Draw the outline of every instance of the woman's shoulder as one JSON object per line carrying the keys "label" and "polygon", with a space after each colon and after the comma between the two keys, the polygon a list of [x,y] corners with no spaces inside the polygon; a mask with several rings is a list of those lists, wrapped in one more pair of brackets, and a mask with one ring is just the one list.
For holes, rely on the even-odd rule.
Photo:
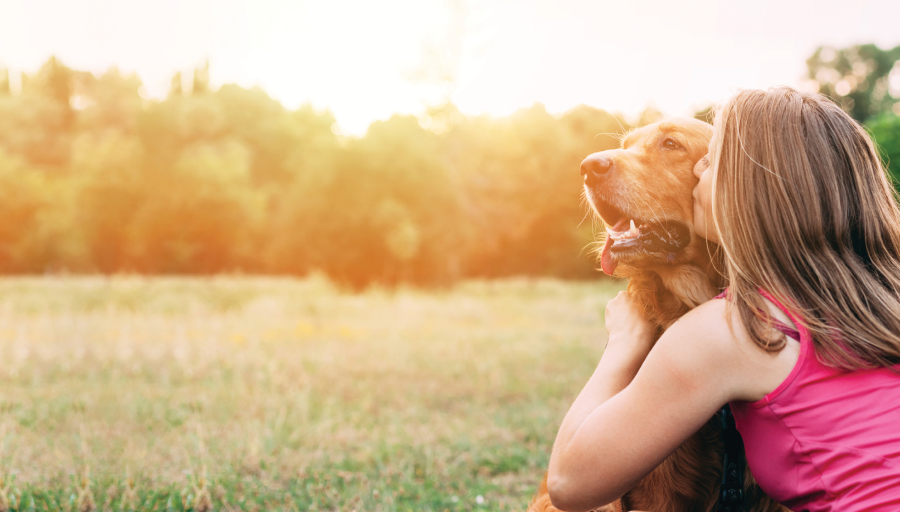
{"label": "woman's shoulder", "polygon": [[[726,300],[714,299],[700,305],[686,314],[672,325],[661,338],[659,342],[684,353],[701,372],[706,366],[709,372],[717,374],[731,390],[733,400],[756,401],[775,389],[788,377],[797,361],[800,351],[799,342],[789,338],[781,351],[773,353],[767,351],[756,343],[745,328],[736,308],[729,308]],[[773,317],[789,326],[793,325],[785,314],[773,304],[767,302]]]}
{"label": "woman's shoulder", "polygon": [[[758,348],[764,353],[768,353],[754,342],[749,334],[737,309],[729,306],[725,292],[691,310],[673,324],[672,328],[681,329],[687,329],[704,338],[724,342],[724,348],[731,349],[740,348],[749,343],[754,347]],[[768,298],[764,296],[764,301],[768,308],[768,314],[776,322],[772,325],[782,325],[783,331],[795,331],[796,327],[790,317]]]}
{"label": "woman's shoulder", "polygon": [[740,359],[739,354],[734,351],[743,345],[742,341],[746,332],[741,323],[734,325],[734,314],[730,323],[728,319],[729,309],[724,300],[711,300],[698,306],[687,313],[670,326],[660,339],[658,344],[673,344],[680,350],[688,353],[694,359],[701,363],[709,361],[716,361],[723,362]]}
{"label": "woman's shoulder", "polygon": [[[740,320],[738,315],[731,315],[731,322],[729,322],[730,309],[726,301],[721,299],[721,295],[694,308],[677,320],[668,330],[666,334],[675,333],[681,335],[690,334],[692,339],[703,340],[710,342],[723,342],[723,348],[732,347],[736,335],[746,332]],[[740,323],[733,325],[735,319]]]}

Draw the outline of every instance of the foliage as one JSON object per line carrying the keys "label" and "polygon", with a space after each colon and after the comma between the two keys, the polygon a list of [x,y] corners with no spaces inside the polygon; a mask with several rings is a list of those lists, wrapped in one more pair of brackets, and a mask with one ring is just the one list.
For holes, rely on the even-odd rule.
{"label": "foliage", "polygon": [[291,112],[259,88],[247,89],[228,84],[214,91],[208,84],[208,67],[197,69],[190,81],[177,74],[168,98],[154,102],[141,97],[141,80],[112,68],[100,77],[70,69],[53,57],[33,76],[23,74],[21,91],[11,94],[5,70],[0,88],[0,182],[6,183],[0,221],[0,273],[57,271],[149,274],[243,272],[303,275],[318,268],[336,280],[359,288],[375,282],[449,283],[466,276],[543,275],[582,277],[595,275],[590,257],[578,255],[591,240],[590,223],[584,223],[578,164],[588,153],[617,146],[616,137],[629,127],[621,118],[584,106],[557,118],[538,105],[505,118],[465,117],[451,105],[434,109],[421,118],[401,116],[373,123],[363,138],[336,136],[332,114],[304,106]]}
{"label": "foliage", "polygon": [[871,43],[839,49],[828,47],[819,47],[807,61],[808,77],[819,91],[834,99],[843,109],[860,122],[886,112],[900,113],[900,46],[884,51]]}
{"label": "foliage", "polygon": [[[0,74],[0,273],[76,272],[80,273],[207,274],[227,272],[304,275],[319,269],[336,281],[359,289],[376,282],[391,286],[405,282],[443,286],[461,278],[521,275],[577,278],[597,276],[588,246],[593,240],[592,225],[581,199],[580,160],[594,152],[617,147],[619,136],[633,127],[620,117],[585,105],[555,117],[538,104],[503,118],[464,116],[450,103],[419,116],[397,116],[373,123],[362,138],[337,136],[332,115],[306,106],[290,111],[259,88],[247,89],[231,84],[210,88],[208,65],[197,69],[190,77],[174,76],[169,97],[158,102],[142,98],[140,78],[111,69],[99,76],[74,70],[52,57],[35,75],[22,75],[20,91],[11,91],[7,71]],[[888,51],[867,44],[843,49],[819,48],[808,62],[810,78],[859,120],[865,119],[891,163],[898,151],[891,111],[900,109],[900,47]],[[657,121],[662,114],[648,106],[635,125]],[[696,115],[710,121],[708,107]]]}
{"label": "foliage", "polygon": [[900,181],[900,116],[887,113],[871,119],[867,123],[867,127],[875,140],[877,140],[881,151],[881,156],[885,163],[889,173],[892,177],[895,183],[895,188]]}

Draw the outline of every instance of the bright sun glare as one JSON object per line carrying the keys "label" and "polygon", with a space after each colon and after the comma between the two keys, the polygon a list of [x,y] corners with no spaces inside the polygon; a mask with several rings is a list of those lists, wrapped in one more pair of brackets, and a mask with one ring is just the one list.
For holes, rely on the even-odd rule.
{"label": "bright sun glare", "polygon": [[725,97],[736,88],[785,84],[802,85],[804,59],[820,44],[843,45],[866,41],[888,46],[900,43],[894,22],[900,10],[895,2],[855,2],[852,11],[844,1],[753,2],[698,0],[689,3],[657,0],[634,1],[440,0],[330,1],[168,0],[129,2],[114,0],[5,0],[0,28],[0,66],[32,73],[52,54],[70,66],[100,73],[110,66],[139,73],[149,97],[165,97],[173,72],[188,71],[209,58],[213,84],[259,85],[290,108],[307,102],[333,111],[344,133],[362,134],[370,122],[397,113],[415,113],[449,98],[465,113],[503,115],[540,101],[557,114],[584,103],[634,116],[650,103],[668,114],[685,114]]}

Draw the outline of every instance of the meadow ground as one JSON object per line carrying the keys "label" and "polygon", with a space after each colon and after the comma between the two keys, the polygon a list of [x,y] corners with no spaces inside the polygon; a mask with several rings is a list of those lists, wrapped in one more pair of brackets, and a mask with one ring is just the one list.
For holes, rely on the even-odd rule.
{"label": "meadow ground", "polygon": [[371,290],[358,294],[342,292],[323,279],[209,278],[53,278],[0,279],[0,510],[293,510],[389,511],[524,510],[544,472],[559,421],[597,363],[604,343],[603,306],[622,285],[615,283],[542,280],[471,281],[446,290]]}

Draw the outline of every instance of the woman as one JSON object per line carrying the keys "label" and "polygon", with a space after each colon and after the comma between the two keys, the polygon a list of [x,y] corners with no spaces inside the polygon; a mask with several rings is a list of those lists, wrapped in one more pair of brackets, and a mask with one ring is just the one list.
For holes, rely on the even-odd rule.
{"label": "woman", "polygon": [[610,339],[597,369],[565,417],[555,442],[549,468],[548,486],[553,505],[569,512],[586,511],[617,499],[708,420],[724,403],[730,403],[744,441],[750,469],[765,492],[793,510],[823,511],[900,510],[900,213],[889,180],[867,133],[833,103],[821,96],[800,93],[788,87],[740,92],[719,111],[708,155],[694,170],[700,181],[694,191],[694,224],[697,234],[719,244],[725,255],[725,273],[730,286],[723,300],[711,300],[682,317],[653,345],[653,330],[624,291],[608,304],[605,318]]}

